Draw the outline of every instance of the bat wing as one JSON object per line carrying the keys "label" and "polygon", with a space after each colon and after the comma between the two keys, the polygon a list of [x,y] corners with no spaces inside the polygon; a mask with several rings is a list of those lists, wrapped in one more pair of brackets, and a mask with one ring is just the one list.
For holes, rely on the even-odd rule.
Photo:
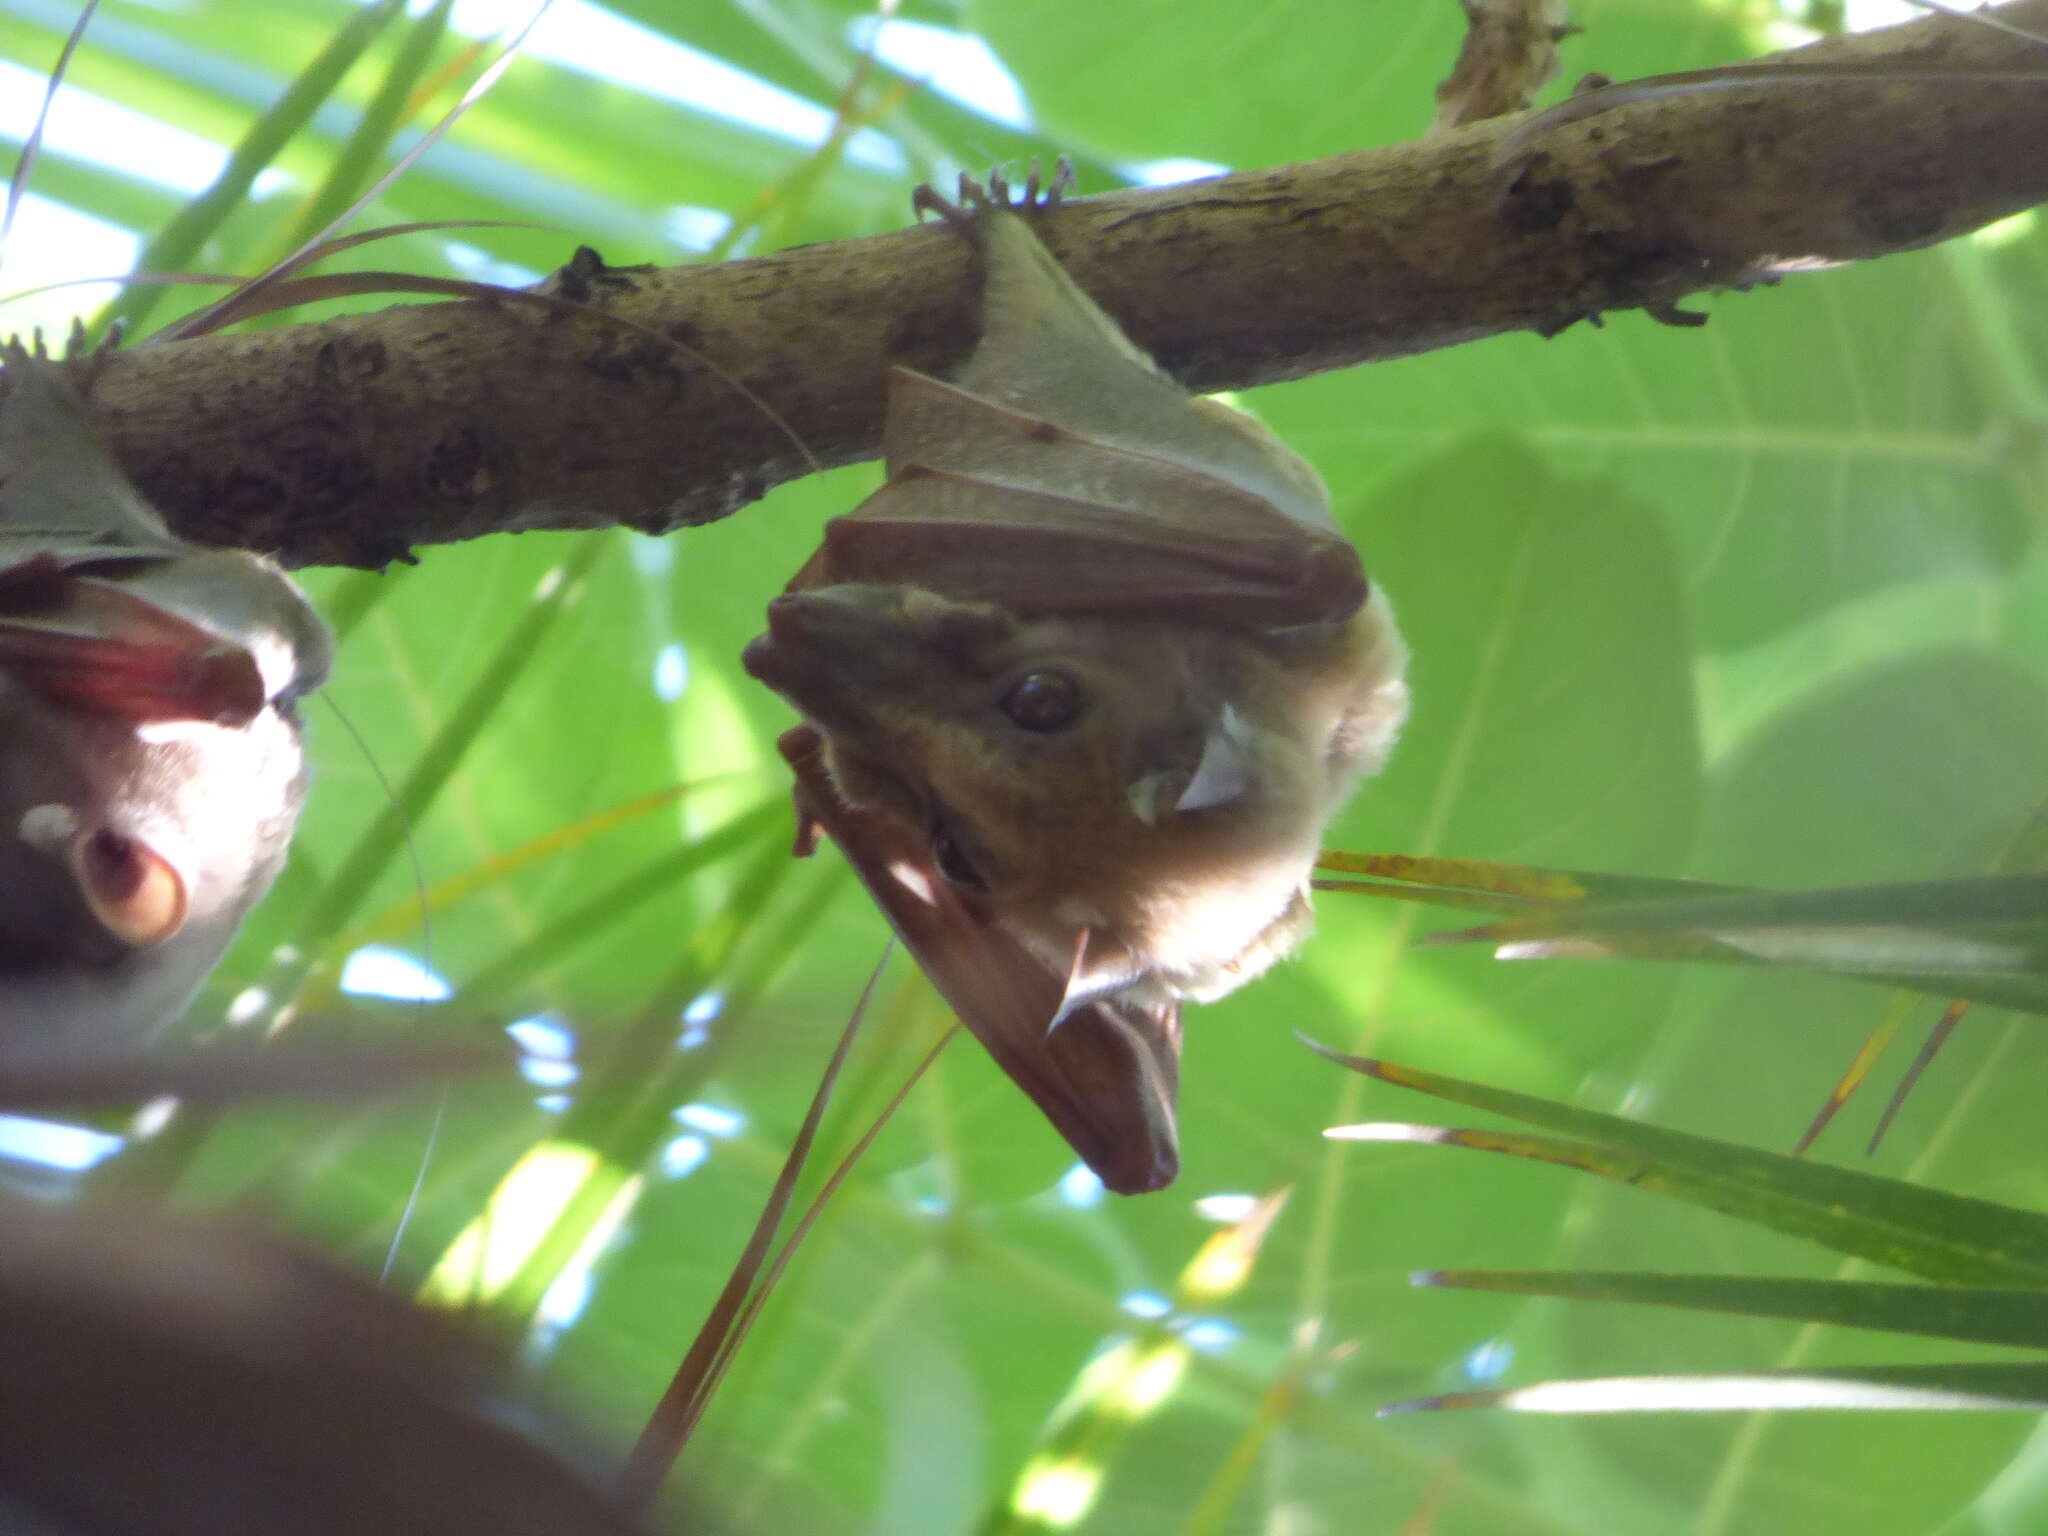
{"label": "bat wing", "polygon": [[0,672],[55,704],[147,724],[182,719],[246,726],[273,697],[288,701],[325,677],[332,645],[325,628],[281,570],[246,553],[204,550],[176,539],[94,438],[87,409],[60,369],[11,342],[0,347],[7,393],[0,403]]}
{"label": "bat wing", "polygon": [[30,354],[18,341],[0,345],[7,391],[0,415],[0,533],[40,535],[166,554],[183,547],[113,462],[93,434],[89,413],[59,367]]}
{"label": "bat wing", "polygon": [[857,583],[920,586],[956,599],[993,601],[1022,614],[1154,615],[1264,628],[1342,621],[1362,606],[1368,590],[1356,551],[1338,535],[1304,524],[1246,489],[1195,467],[1093,440],[906,369],[893,375],[891,411],[950,420],[948,447],[895,467],[884,487],[850,514],[828,525],[823,550],[793,586]]}
{"label": "bat wing", "polygon": [[[1305,530],[1336,534],[1321,481],[1310,466],[1256,421],[1225,406],[1197,400],[1166,376],[1068,276],[1021,217],[1013,213],[988,215],[977,223],[986,244],[983,332],[975,351],[953,377],[962,390],[1002,403],[1100,443],[1202,469],[1215,480],[1237,487]],[[893,425],[891,459],[921,457],[932,434],[914,415]]]}
{"label": "bat wing", "polygon": [[1194,399],[1156,369],[1061,270],[1018,216],[995,213],[979,225],[990,243],[982,341],[950,384],[902,367],[890,373],[885,452],[891,475],[881,491],[828,527],[824,547],[792,584],[793,589],[846,582],[922,586],[953,598],[995,601],[1019,613],[1155,614],[1263,628],[1344,621],[1364,603],[1368,587],[1356,552],[1334,527],[1320,481],[1306,464],[1256,422],[1221,405]]}
{"label": "bat wing", "polygon": [[[266,707],[268,691],[256,656],[121,585],[83,572],[110,565],[103,551],[84,569],[48,550],[0,567],[0,672],[55,704],[141,723],[194,720],[244,726]],[[144,564],[161,564],[162,556],[148,556]]]}
{"label": "bat wing", "polygon": [[786,731],[778,744],[795,773],[800,824],[824,829],[840,847],[923,970],[1003,1070],[1029,1095],[1108,1188],[1123,1195],[1150,1192],[1173,1182],[1179,1166],[1175,1110],[1181,1037],[1177,1006],[1150,1011],[1103,999],[1077,1007],[1053,1028],[1065,995],[1067,980],[991,923],[967,894],[937,875],[920,840],[897,817],[847,806],[825,773],[819,733],[808,725]]}

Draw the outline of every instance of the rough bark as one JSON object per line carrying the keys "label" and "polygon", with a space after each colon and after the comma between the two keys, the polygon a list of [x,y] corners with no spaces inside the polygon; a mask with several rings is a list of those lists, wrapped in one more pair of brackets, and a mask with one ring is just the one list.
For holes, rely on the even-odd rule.
{"label": "rough bark", "polygon": [[[109,360],[95,395],[115,450],[179,531],[272,551],[293,563],[383,564],[415,546],[507,530],[625,525],[655,533],[723,517],[787,478],[877,454],[886,365],[941,370],[972,342],[973,270],[962,241],[934,225],[715,265],[660,270],[597,286],[591,302],[682,344],[674,349],[626,327],[524,305],[470,301],[408,306],[320,323],[136,349]],[[2048,198],[2048,83],[1851,80],[1673,94],[1530,135],[1513,119],[1323,161],[1072,201],[1041,221],[1042,237],[1078,280],[1175,376],[1200,390],[1261,384],[1637,306],[1667,315],[1678,299],[1803,263],[1859,260],[1929,244]],[[1772,57],[1795,66],[1880,58],[1916,72],[2048,68],[2041,46],[1967,21],[1938,17]],[[2016,25],[2048,33],[2048,0],[2027,0],[1998,12]]]}

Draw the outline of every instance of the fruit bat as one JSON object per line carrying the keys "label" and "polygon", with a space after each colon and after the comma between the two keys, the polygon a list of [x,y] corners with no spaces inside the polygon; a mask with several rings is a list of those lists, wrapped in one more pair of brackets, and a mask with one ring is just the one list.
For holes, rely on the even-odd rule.
{"label": "fruit bat", "polygon": [[968,236],[984,266],[981,341],[949,381],[898,366],[888,372],[884,487],[827,528],[822,546],[772,605],[744,664],[806,717],[780,744],[797,777],[800,854],[829,833],[948,1003],[1110,1188],[1126,1194],[1162,1188],[1176,1176],[1180,1002],[1218,998],[1257,975],[1304,939],[1311,922],[1306,883],[1326,822],[1360,776],[1380,766],[1406,713],[1405,652],[1388,606],[1335,526],[1315,472],[1255,421],[1171,382],[1066,275],[1026,223],[1041,205],[1034,180],[1019,212],[995,178],[988,192],[963,180],[959,205],[921,189],[918,201]]}
{"label": "fruit bat", "polygon": [[326,676],[332,640],[296,586],[271,562],[247,552],[203,549],[174,538],[96,440],[66,370],[10,342],[0,357],[0,785],[0,1027],[16,1038],[37,1030],[92,1028],[104,1039],[139,1036],[181,1010],[280,868],[304,790],[304,761],[294,703]]}

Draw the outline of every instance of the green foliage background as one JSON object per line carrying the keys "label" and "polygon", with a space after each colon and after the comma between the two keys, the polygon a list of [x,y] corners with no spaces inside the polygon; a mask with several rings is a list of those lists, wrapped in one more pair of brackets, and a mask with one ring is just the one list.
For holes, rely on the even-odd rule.
{"label": "green foliage background", "polygon": [[[1396,1532],[1431,1497],[1438,1533],[2019,1533],[2042,1529],[2048,1456],[2018,1416],[1596,1419],[1372,1416],[1386,1400],[1473,1384],[1475,1360],[1508,1358],[1508,1377],[1910,1359],[1916,1346],[1751,1322],[1407,1289],[1421,1267],[1570,1265],[1832,1275],[1827,1254],[1547,1170],[1413,1146],[1325,1143],[1325,1125],[1436,1113],[1308,1054],[1290,1033],[1729,1138],[1786,1148],[1886,1003],[1881,992],[1779,973],[1495,964],[1479,953],[1414,951],[1411,911],[1330,898],[1303,959],[1189,1021],[1180,1184],[1158,1196],[1078,1208],[1054,1192],[1071,1157],[971,1043],[954,1045],[862,1166],[767,1309],[683,1468],[741,1530],[953,1532],[1000,1512],[1045,1419],[1142,1290],[1164,1293],[1213,1227],[1196,1197],[1294,1188],[1248,1286],[1208,1313],[1237,1331],[1109,1446],[1090,1531]],[[2048,790],[2048,561],[2042,551],[2048,232],[2025,218],[1984,239],[1712,301],[1704,330],[1671,330],[1632,313],[1546,341],[1520,335],[1254,393],[1246,401],[1315,462],[1414,646],[1415,716],[1395,762],[1332,829],[1331,845],[1811,887],[1984,870]],[[786,792],[771,740],[789,718],[735,663],[769,596],[877,474],[871,466],[793,484],[724,523],[664,540],[525,535],[427,551],[417,568],[307,578],[347,631],[331,693],[387,776],[403,784],[493,665],[482,722],[412,826],[426,880],[446,880],[631,796],[684,781],[702,788],[433,912],[430,960],[458,995],[421,1009],[315,996],[295,1030],[469,1038],[543,1011],[576,1030],[584,1076],[567,1128],[609,1143],[613,1177],[646,1176],[593,1265],[587,1306],[541,1333],[533,1357],[608,1445],[644,1419],[736,1253],[885,930],[834,860],[789,864],[770,813],[703,865],[568,942],[562,924],[621,880]],[[828,155],[552,62],[536,47],[366,219],[534,219],[560,231],[474,230],[368,248],[362,265],[447,272],[446,239],[540,272],[590,240],[614,263],[691,259],[666,233],[669,209],[767,210],[754,246],[857,236],[903,223],[913,182],[1028,154],[1072,154],[1086,193],[1119,185],[1116,166],[1180,156],[1251,168],[1414,136],[1463,28],[1452,3],[904,3],[904,19],[979,34],[1017,76],[1037,126],[1020,132],[919,89],[869,124],[901,168]],[[78,87],[230,145],[354,12],[336,0],[105,6],[72,73]],[[289,1224],[372,1266],[390,1243],[437,1114],[434,1099],[348,1119],[245,1113],[159,1164],[194,1198],[258,1194]],[[2040,1041],[2019,1020],[1974,1013],[1873,1166],[2019,1205],[2041,1206]],[[853,0],[631,0],[614,11],[825,106],[853,73]],[[292,867],[195,1014],[203,1024],[306,933],[306,915],[388,801],[362,749],[316,707],[317,784]],[[422,1274],[522,1155],[566,1125],[523,1087],[454,1089],[401,1250],[400,1273]],[[1680,0],[1585,0],[1565,68],[1623,76],[1716,63],[1771,46],[1770,13]],[[253,270],[277,252],[402,42],[394,28],[192,260],[204,270]],[[825,1139],[847,1145],[944,1021],[900,958]],[[171,218],[179,195],[53,150],[34,189],[145,233]],[[46,71],[73,11],[43,0],[0,0],[0,55]],[[684,1099],[740,1111],[745,1125],[680,1177],[662,1165]],[[676,1052],[680,1005],[704,989],[729,997],[705,1044]],[[415,876],[393,857],[343,928],[406,901]],[[664,703],[652,680],[665,646],[688,655],[688,689]],[[519,632],[566,563],[580,569],[537,639]],[[1819,1154],[1860,1160],[1863,1105]]]}

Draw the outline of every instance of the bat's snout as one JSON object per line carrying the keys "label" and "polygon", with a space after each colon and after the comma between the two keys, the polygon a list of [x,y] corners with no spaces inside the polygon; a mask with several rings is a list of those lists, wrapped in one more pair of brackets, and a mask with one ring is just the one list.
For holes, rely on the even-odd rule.
{"label": "bat's snout", "polygon": [[815,717],[828,720],[841,716],[860,699],[901,689],[918,677],[925,658],[913,634],[905,627],[900,589],[849,584],[780,595],[768,604],[766,632],[750,642],[741,655],[746,672]]}
{"label": "bat's snout", "polygon": [[742,652],[742,665],[750,676],[794,700],[796,695],[816,686],[823,673],[829,672],[830,652],[836,648],[831,640],[820,635],[815,603],[805,594],[784,594],[769,604],[767,631],[753,639]]}
{"label": "bat's snout", "polygon": [[859,642],[878,633],[902,627],[903,591],[897,588],[862,584],[844,584],[779,595],[768,606],[768,639],[778,643],[799,646],[831,646]]}

